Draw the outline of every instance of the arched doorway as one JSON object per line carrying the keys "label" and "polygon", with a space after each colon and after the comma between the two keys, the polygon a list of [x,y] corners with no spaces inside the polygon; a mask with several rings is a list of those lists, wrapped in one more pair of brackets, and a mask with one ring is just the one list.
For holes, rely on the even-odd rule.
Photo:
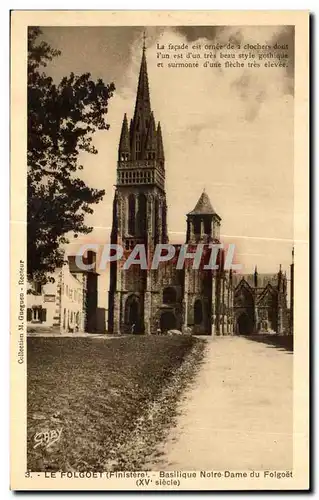
{"label": "arched doorway", "polygon": [[243,279],[235,290],[234,297],[234,310],[236,318],[235,330],[237,334],[242,335],[251,335],[254,331],[255,320],[254,305],[254,299],[252,290],[246,281]]}
{"label": "arched doorway", "polygon": [[242,312],[237,319],[237,333],[241,335],[250,335],[253,331],[253,322],[249,315],[245,312]]}
{"label": "arched doorway", "polygon": [[203,312],[202,301],[199,299],[197,299],[194,304],[194,323],[195,325],[199,325],[202,323],[203,319]]}
{"label": "arched doorway", "polygon": [[126,329],[127,333],[135,334],[142,333],[142,326],[141,317],[139,297],[135,296],[130,296],[127,300],[125,306],[125,317]]}
{"label": "arched doorway", "polygon": [[160,321],[160,328],[162,333],[167,332],[167,331],[172,329],[176,329],[176,318],[173,312],[171,311],[166,311],[161,314]]}

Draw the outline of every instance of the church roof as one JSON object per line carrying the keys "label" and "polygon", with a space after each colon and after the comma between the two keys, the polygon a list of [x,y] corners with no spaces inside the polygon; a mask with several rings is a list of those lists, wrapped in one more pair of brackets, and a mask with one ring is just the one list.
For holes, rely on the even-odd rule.
{"label": "church roof", "polygon": [[188,215],[202,215],[200,214],[216,215],[219,217],[215,210],[214,209],[207,194],[204,190],[199,199],[195,207]]}
{"label": "church roof", "polygon": [[148,77],[146,57],[145,50],[145,46],[143,46],[143,50],[141,63],[138,84],[136,100],[134,116],[133,122],[136,127],[138,118],[143,118],[143,121],[149,118],[151,111],[150,97]]}

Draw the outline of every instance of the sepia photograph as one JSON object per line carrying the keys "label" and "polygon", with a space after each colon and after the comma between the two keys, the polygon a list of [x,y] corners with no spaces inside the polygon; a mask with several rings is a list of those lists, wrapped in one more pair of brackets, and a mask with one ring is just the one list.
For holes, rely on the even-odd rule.
{"label": "sepia photograph", "polygon": [[[237,23],[212,12],[176,22],[166,13],[135,13],[130,24],[128,13],[108,13],[109,22],[99,22],[98,13],[70,22],[49,12],[41,25],[41,16],[12,17],[26,26],[24,38],[15,47],[13,30],[12,57],[24,48],[26,78],[15,82],[24,107],[12,104],[12,114],[24,108],[26,117],[13,120],[24,134],[25,167],[20,166],[20,202],[13,200],[18,216],[27,223],[19,228],[22,244],[15,240],[13,256],[16,329],[12,370],[23,384],[14,408],[24,413],[20,470],[28,488],[176,490],[306,489],[308,479],[307,378],[299,379],[308,361],[307,316],[304,331],[299,331],[303,292],[307,284],[307,188],[296,180],[297,167],[307,172],[307,164],[300,164],[308,143],[298,154],[296,127],[305,123],[306,115],[297,115],[296,100],[303,96],[307,113],[306,76],[301,82],[296,70],[298,49],[307,50],[308,13],[299,12],[302,37],[288,12],[266,17],[239,16]],[[304,406],[295,407],[302,382]],[[300,349],[299,337],[306,339]]]}

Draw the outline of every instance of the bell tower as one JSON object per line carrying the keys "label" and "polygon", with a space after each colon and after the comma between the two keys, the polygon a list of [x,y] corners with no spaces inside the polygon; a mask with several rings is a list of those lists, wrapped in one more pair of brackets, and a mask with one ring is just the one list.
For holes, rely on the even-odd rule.
{"label": "bell tower", "polygon": [[221,218],[215,211],[205,190],[204,190],[199,199],[194,209],[187,214],[187,232],[186,243],[208,243],[212,242],[219,243]]}
{"label": "bell tower", "polygon": [[222,330],[221,311],[222,296],[227,293],[224,286],[224,274],[222,262],[223,261],[222,252],[216,255],[216,260],[220,267],[218,270],[204,269],[203,264],[207,264],[210,260],[212,251],[210,244],[220,244],[220,233],[221,219],[214,209],[205,190],[204,190],[199,198],[195,207],[192,211],[187,214],[187,226],[186,243],[191,247],[199,244],[203,244],[203,249],[202,265],[198,270],[194,270],[191,266],[185,267],[185,279],[184,283],[185,297],[185,319],[188,327],[191,327],[193,333],[218,333]]}
{"label": "bell tower", "polygon": [[[113,221],[111,237],[111,242],[123,246],[127,258],[137,244],[144,244],[148,262],[151,261],[156,243],[168,243],[167,222],[167,209],[165,189],[165,160],[161,127],[160,123],[156,123],[151,107],[145,43],[145,36],[142,54],[134,113],[129,125],[126,113],[123,119],[118,151],[117,174],[116,188],[113,206]],[[111,262],[111,270],[109,300],[109,330],[115,333],[149,333],[148,319],[150,315],[149,306],[149,297],[152,287],[152,273],[142,269],[137,265],[133,265],[127,270],[122,270],[123,261]],[[129,306],[131,300],[134,305],[134,315]]]}

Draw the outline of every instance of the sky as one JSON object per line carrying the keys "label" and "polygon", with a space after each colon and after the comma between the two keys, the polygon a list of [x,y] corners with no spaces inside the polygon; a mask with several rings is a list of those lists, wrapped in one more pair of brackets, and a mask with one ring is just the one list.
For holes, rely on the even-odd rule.
{"label": "sky", "polygon": [[[45,71],[57,82],[72,71],[77,75],[89,71],[94,79],[101,78],[107,83],[114,82],[116,90],[109,102],[107,120],[111,129],[94,134],[94,143],[98,150],[98,155],[83,154],[80,158],[85,170],[80,174],[91,187],[104,188],[107,192],[102,202],[94,208],[94,214],[87,219],[87,223],[95,228],[92,234],[79,238],[69,246],[69,253],[74,252],[83,242],[108,243],[110,236],[118,144],[123,116],[126,111],[130,119],[133,113],[142,48],[142,33],[146,33],[147,57],[151,104],[156,120],[161,122],[166,162],[166,184],[169,236],[172,243],[185,243],[186,213],[193,209],[204,188],[209,196],[213,207],[222,219],[221,234],[222,242],[235,244],[237,259],[243,266],[242,273],[252,273],[256,264],[259,272],[277,272],[280,264],[288,274],[293,243],[293,194],[294,72],[294,35],[292,27],[231,26],[225,27],[42,27],[44,40],[53,47],[61,50],[61,55],[49,64]],[[257,69],[239,68],[226,70],[214,68],[178,69],[158,68],[156,44],[209,43],[225,43],[230,40],[255,44],[288,43],[289,61],[288,68]],[[99,278],[99,307],[107,307],[107,294],[109,283],[109,274],[107,269]]]}

